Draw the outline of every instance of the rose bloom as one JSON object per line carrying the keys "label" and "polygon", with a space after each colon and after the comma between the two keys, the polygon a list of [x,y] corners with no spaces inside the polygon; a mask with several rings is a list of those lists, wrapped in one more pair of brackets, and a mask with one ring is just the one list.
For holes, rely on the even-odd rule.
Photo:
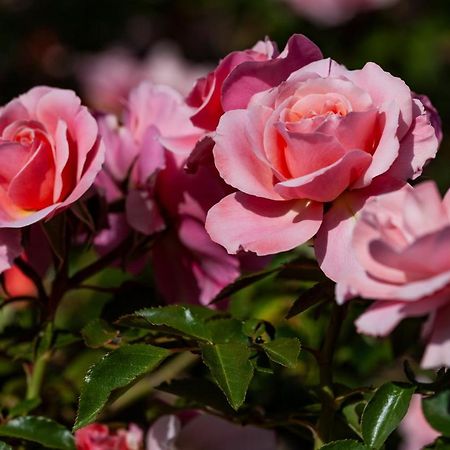
{"label": "rose bloom", "polygon": [[128,430],[124,429],[120,429],[115,433],[111,432],[106,425],[94,423],[78,430],[75,433],[75,442],[77,450],[143,450],[143,433],[140,428],[133,424],[130,425]]}
{"label": "rose bloom", "polygon": [[234,424],[216,416],[205,414],[198,414],[183,424],[177,416],[162,416],[153,424],[147,435],[146,450],[231,450],[276,450],[276,437],[274,432],[249,425],[245,426]]}
{"label": "rose bloom", "polygon": [[440,433],[433,429],[427,421],[422,410],[421,401],[421,395],[415,394],[413,396],[407,413],[403,419],[398,429],[399,433],[402,437],[402,442],[399,447],[399,450],[422,450],[426,446],[433,443],[440,435]]}
{"label": "rose bloom", "polygon": [[219,120],[224,111],[245,107],[252,95],[275,85],[285,80],[291,72],[313,61],[322,58],[322,54],[317,46],[304,36],[294,34],[288,42],[283,52],[279,52],[275,43],[268,40],[259,42],[250,49],[232,52],[219,62],[217,68],[204,77],[199,79],[186,99],[188,105],[196,109],[191,119],[195,126],[211,131],[215,130]]}
{"label": "rose bloom", "polygon": [[338,25],[351,19],[356,13],[373,9],[384,8],[391,5],[398,0],[285,0],[298,14],[316,23],[329,26]]}
{"label": "rose bloom", "polygon": [[0,168],[0,228],[20,228],[50,217],[56,213],[68,207],[82,196],[92,184],[101,167],[104,157],[104,147],[99,137],[97,123],[85,107],[80,105],[80,100],[73,91],[44,87],[37,87],[10,102],[0,110]]}
{"label": "rose bloom", "polygon": [[[367,63],[362,70],[349,70],[329,59],[314,62],[292,73],[287,80],[271,89],[255,94],[246,108],[227,111],[222,116],[215,135],[214,157],[216,166],[224,180],[238,190],[223,199],[208,212],[206,227],[213,240],[221,244],[232,254],[242,249],[253,251],[260,255],[271,254],[289,250],[309,240],[319,231],[324,217],[324,204],[333,202],[347,191],[366,189],[382,175],[401,180],[418,177],[425,163],[435,156],[438,146],[436,131],[430,122],[430,113],[402,80],[391,75],[373,63]],[[327,233],[326,227],[322,227],[320,233]]]}
{"label": "rose bloom", "polygon": [[[450,339],[448,318],[450,311],[450,203],[450,190],[443,200],[433,182],[424,182],[413,188],[409,184],[398,190],[368,198],[357,214],[357,218],[343,220],[340,226],[335,227],[328,237],[330,241],[328,253],[322,264],[325,273],[337,282],[338,302],[357,296],[376,300],[356,323],[359,332],[377,336],[384,336],[390,333],[404,317],[429,316],[423,333],[427,343],[421,366],[427,368],[450,365]],[[341,235],[340,243],[333,243]]]}

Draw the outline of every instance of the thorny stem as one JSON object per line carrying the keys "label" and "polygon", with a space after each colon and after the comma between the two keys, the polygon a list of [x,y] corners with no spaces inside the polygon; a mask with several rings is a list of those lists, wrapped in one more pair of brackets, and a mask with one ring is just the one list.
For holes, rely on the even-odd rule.
{"label": "thorny stem", "polygon": [[48,296],[42,282],[41,277],[34,269],[31,265],[26,262],[23,258],[19,257],[14,260],[15,264],[23,274],[31,280],[35,285],[38,292],[38,298],[41,303],[45,304],[48,300]]}
{"label": "thorny stem", "polygon": [[347,308],[347,305],[340,305],[333,303],[330,320],[323,344],[319,356],[320,382],[320,394],[322,406],[321,412],[317,424],[317,435],[315,436],[314,449],[320,448],[324,443],[328,442],[332,431],[336,409],[336,405],[333,388],[333,373],[332,368],[335,349]]}

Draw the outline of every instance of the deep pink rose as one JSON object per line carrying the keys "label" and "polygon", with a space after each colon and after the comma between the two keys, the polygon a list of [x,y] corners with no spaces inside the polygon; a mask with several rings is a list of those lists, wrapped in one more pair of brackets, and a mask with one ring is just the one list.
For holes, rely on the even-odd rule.
{"label": "deep pink rose", "polygon": [[328,26],[337,25],[349,20],[358,12],[367,10],[383,8],[389,6],[398,0],[285,0],[300,15],[314,22]]}
{"label": "deep pink rose", "polygon": [[222,116],[215,137],[214,157],[216,166],[225,181],[236,188],[237,192],[226,197],[209,211],[205,226],[213,239],[233,254],[241,249],[253,251],[261,255],[289,250],[305,242],[316,234],[322,222],[324,203],[333,202],[346,191],[366,188],[377,178],[386,174],[400,180],[418,177],[427,161],[435,156],[438,145],[436,131],[430,123],[429,115],[420,100],[414,97],[404,82],[384,71],[374,63],[367,63],[362,70],[349,70],[330,59],[316,61],[292,73],[288,79],[275,88],[255,94],[246,108],[229,111]]}
{"label": "deep pink rose", "polygon": [[199,414],[183,425],[176,416],[162,416],[153,424],[147,435],[146,450],[230,450],[276,450],[276,437],[274,432],[249,425],[245,426],[236,425],[216,416],[205,414]]}
{"label": "deep pink rose", "polygon": [[284,50],[280,55],[275,43],[269,41],[259,42],[251,49],[233,52],[226,56],[219,64],[216,69],[203,78],[199,79],[187,98],[186,102],[196,110],[191,119],[193,123],[197,126],[211,131],[215,129],[223,112],[232,109],[245,107],[252,95],[276,85],[285,80],[291,72],[313,61],[322,58],[322,54],[316,45],[302,35],[294,35],[288,42]]}
{"label": "deep pink rose", "polygon": [[115,433],[111,432],[106,425],[98,424],[95,423],[80,429],[75,432],[75,440],[77,450],[143,450],[143,432],[136,425],[131,424],[128,430],[120,429]]}
{"label": "deep pink rose", "polygon": [[166,157],[166,168],[159,173],[155,183],[155,193],[158,205],[166,219],[167,228],[155,242],[151,252],[156,283],[166,299],[171,302],[182,302],[207,304],[227,285],[234,281],[241,274],[241,264],[237,257],[229,255],[222,246],[212,241],[205,229],[206,212],[214,204],[229,193],[229,187],[222,181],[213,165],[203,165],[193,174],[188,174],[184,169],[185,159],[169,154]]}
{"label": "deep pink rose", "polygon": [[68,207],[82,196],[92,184],[101,167],[104,157],[104,147],[99,137],[97,123],[85,107],[80,105],[80,100],[73,91],[44,87],[37,87],[10,102],[0,110],[0,227],[21,228],[53,215],[58,211]]}
{"label": "deep pink rose", "polygon": [[408,411],[401,423],[399,427],[399,433],[402,437],[402,442],[400,445],[399,450],[423,450],[424,447],[434,442],[440,435],[437,431],[433,429],[427,421],[422,410],[421,399],[421,395],[415,394],[412,398]]}
{"label": "deep pink rose", "polygon": [[[408,185],[399,190],[369,198],[355,218],[344,220],[328,234],[328,248],[325,258],[318,257],[326,274],[338,283],[338,302],[356,296],[377,300],[356,322],[358,331],[377,336],[388,335],[402,319],[408,317],[429,316],[424,331],[428,344],[421,364],[426,368],[450,364],[450,340],[448,316],[450,312],[450,215],[450,190],[442,201],[436,186],[431,182],[425,182],[414,188]],[[320,242],[316,242],[319,248],[325,246]]]}

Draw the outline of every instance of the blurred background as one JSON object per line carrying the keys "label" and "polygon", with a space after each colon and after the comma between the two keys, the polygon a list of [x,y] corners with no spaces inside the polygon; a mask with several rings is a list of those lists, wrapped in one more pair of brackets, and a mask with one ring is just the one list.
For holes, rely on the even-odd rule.
{"label": "blurred background", "polygon": [[450,130],[450,4],[448,0],[147,0],[118,1],[103,0],[0,0],[0,99],[3,103],[39,83],[76,89],[91,107],[112,110],[107,98],[92,100],[98,83],[112,83],[117,88],[126,91],[133,78],[147,76],[158,82],[167,81],[185,94],[195,79],[203,74],[230,51],[247,48],[266,36],[277,42],[281,50],[292,33],[304,33],[320,46],[325,56],[329,56],[350,68],[360,68],[366,61],[374,61],[393,74],[399,76],[416,92],[428,95],[441,114],[445,136],[439,156],[425,171],[426,178],[436,178],[442,190],[450,187],[450,140],[447,135]]}

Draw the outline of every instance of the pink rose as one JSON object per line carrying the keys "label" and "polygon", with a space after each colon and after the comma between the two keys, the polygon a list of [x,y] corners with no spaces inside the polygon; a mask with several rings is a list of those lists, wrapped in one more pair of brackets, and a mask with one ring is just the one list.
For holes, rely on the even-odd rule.
{"label": "pink rose", "polygon": [[274,88],[254,95],[246,108],[229,111],[222,116],[215,137],[214,157],[216,166],[224,180],[239,191],[226,197],[209,211],[205,225],[213,240],[221,244],[232,254],[242,249],[253,251],[261,255],[289,250],[305,242],[316,234],[322,222],[324,203],[333,202],[346,191],[366,188],[382,174],[402,180],[419,176],[424,164],[436,155],[438,140],[427,111],[420,100],[414,97],[404,82],[384,71],[374,63],[367,63],[362,70],[349,70],[330,59],[314,62],[292,73],[287,80]]}
{"label": "pink rose", "polygon": [[173,87],[183,95],[187,94],[198,77],[202,76],[207,71],[206,67],[194,65],[184,59],[177,48],[169,43],[159,43],[153,47],[151,51],[145,58],[141,60],[134,56],[129,50],[122,48],[111,48],[103,52],[82,57],[77,65],[76,75],[80,82],[84,96],[92,107],[104,112],[119,113],[122,109],[131,90],[144,81],[150,81],[156,84],[163,84]]}
{"label": "pink rose", "polygon": [[80,105],[80,100],[73,91],[44,87],[37,87],[10,102],[0,110],[0,168],[0,227],[21,228],[53,215],[58,211],[66,208],[76,201],[89,189],[101,167],[104,157],[104,147],[99,137],[97,123],[85,107]]}
{"label": "pink rose", "polygon": [[439,432],[433,429],[427,421],[423,413],[421,405],[421,395],[415,394],[412,399],[407,413],[400,425],[399,432],[403,439],[403,441],[398,449],[403,450],[423,450],[424,447],[434,442],[434,440],[440,436]]}
{"label": "pink rose", "polygon": [[395,3],[396,0],[284,0],[300,15],[314,22],[325,25],[331,26],[340,24],[349,20],[357,13],[361,11],[383,8]]}
{"label": "pink rose", "polygon": [[153,424],[148,433],[147,437],[146,450],[165,450],[169,449],[178,450],[231,450],[276,450],[276,437],[274,432],[249,425],[245,426],[236,425],[218,417],[206,414],[199,414],[183,425],[176,416],[162,416]]}
{"label": "pink rose", "polygon": [[[291,72],[313,61],[322,58],[322,54],[316,45],[302,35],[294,35],[288,42],[284,50],[280,55],[275,43],[270,41],[258,42],[252,49],[232,52],[221,61],[215,70],[211,72],[205,77],[199,79],[186,100],[189,105],[196,109],[190,120],[197,126],[209,130],[215,129],[223,112],[232,109],[245,107],[252,95],[276,85],[285,80]],[[234,95],[235,91],[239,95]]]}
{"label": "pink rose", "polygon": [[[450,206],[450,190],[442,201],[436,186],[431,182],[425,182],[414,188],[408,185],[399,190],[369,198],[358,214],[358,220],[343,233],[346,224],[328,234],[329,244],[328,256],[321,262],[325,273],[338,282],[338,301],[357,296],[378,300],[355,322],[359,332],[379,336],[388,335],[402,319],[407,317],[428,316],[428,322],[425,326],[424,333],[428,341],[422,364],[426,368],[450,365],[450,339],[448,317],[450,310]],[[342,242],[348,243],[346,255],[338,255],[343,252]],[[342,243],[333,243],[339,234]],[[338,269],[344,260],[348,263]]]}
{"label": "pink rose", "polygon": [[132,228],[144,234],[151,234],[164,228],[164,223],[153,197],[154,180],[157,173],[165,167],[165,155],[167,150],[187,156],[203,133],[192,125],[189,119],[191,110],[183,102],[181,95],[169,87],[144,82],[131,91],[123,119],[123,125],[119,124],[117,118],[111,115],[99,118],[99,126],[107,148],[105,165],[95,184],[104,191],[109,203],[125,197],[127,221]]}
{"label": "pink rose", "polygon": [[128,430],[120,429],[115,433],[111,432],[106,425],[94,423],[78,430],[75,433],[76,450],[143,450],[143,433],[136,425],[132,424],[130,425]]}

